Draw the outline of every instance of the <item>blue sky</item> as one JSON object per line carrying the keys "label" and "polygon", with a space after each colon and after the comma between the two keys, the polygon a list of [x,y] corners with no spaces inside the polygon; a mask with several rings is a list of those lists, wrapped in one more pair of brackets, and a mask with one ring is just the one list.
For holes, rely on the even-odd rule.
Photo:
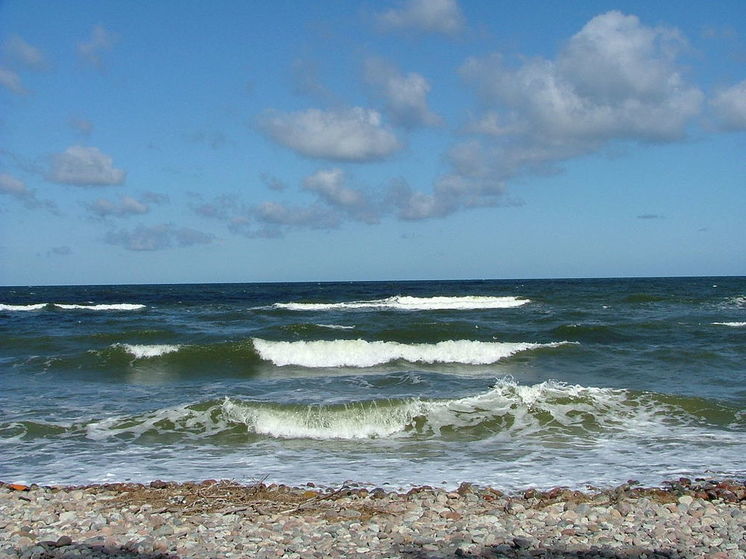
{"label": "blue sky", "polygon": [[716,275],[746,275],[746,3],[742,2],[565,2],[515,2],[438,0],[222,2],[148,1],[0,1],[0,285],[55,284]]}

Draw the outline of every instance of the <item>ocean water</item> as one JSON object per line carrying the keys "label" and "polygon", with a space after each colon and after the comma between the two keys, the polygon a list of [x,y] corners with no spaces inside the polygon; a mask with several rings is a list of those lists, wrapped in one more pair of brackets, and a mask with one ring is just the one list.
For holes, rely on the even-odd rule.
{"label": "ocean water", "polygon": [[232,479],[249,483],[260,479],[297,485],[309,482],[333,487],[346,481],[393,488],[425,484],[452,487],[465,480],[510,491],[528,487],[607,487],[633,479],[652,486],[679,476],[746,477],[746,278],[712,278],[171,285],[0,288],[0,481],[73,484],[118,481]]}

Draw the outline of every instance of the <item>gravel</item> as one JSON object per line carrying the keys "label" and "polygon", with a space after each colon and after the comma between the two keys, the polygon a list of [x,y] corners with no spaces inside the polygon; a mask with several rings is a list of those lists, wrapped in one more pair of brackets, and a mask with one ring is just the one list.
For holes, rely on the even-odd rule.
{"label": "gravel", "polygon": [[155,559],[176,558],[272,558],[383,557],[442,558],[446,557],[591,559],[674,558],[746,559],[746,488],[741,481],[680,480],[660,488],[640,488],[631,483],[610,490],[582,492],[559,488],[544,492],[532,490],[510,495],[464,483],[455,491],[426,487],[396,492],[345,485],[338,489],[257,484],[243,485],[227,481],[194,483],[109,484],[80,487],[27,487],[0,483],[0,559],[99,558]]}

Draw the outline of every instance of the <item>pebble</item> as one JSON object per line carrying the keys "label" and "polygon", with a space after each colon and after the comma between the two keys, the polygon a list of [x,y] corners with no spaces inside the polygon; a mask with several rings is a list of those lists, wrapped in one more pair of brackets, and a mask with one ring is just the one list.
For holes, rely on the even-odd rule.
{"label": "pebble", "polygon": [[660,559],[746,559],[746,499],[720,498],[720,494],[744,495],[741,484],[712,482],[702,489],[689,480],[666,490],[621,488],[585,495],[559,488],[545,493],[532,489],[513,496],[465,483],[454,492],[422,487],[405,493],[359,490],[338,491],[280,486],[255,488],[224,482],[181,484],[158,481],[145,485],[125,484],[84,488],[32,488],[22,493],[0,483],[0,559],[126,558],[171,559],[186,557],[192,559],[257,557],[264,558],[364,557],[374,559],[401,557],[453,558],[457,557],[514,559],[532,557],[563,559],[637,558]]}

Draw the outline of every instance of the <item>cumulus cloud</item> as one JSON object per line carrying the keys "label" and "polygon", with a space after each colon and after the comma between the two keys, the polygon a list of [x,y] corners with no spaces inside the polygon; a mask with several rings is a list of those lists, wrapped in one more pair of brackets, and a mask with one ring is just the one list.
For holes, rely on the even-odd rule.
{"label": "cumulus cloud", "polygon": [[289,113],[273,111],[267,113],[260,119],[260,128],[273,140],[307,157],[339,161],[362,162],[383,159],[400,149],[401,145],[393,132],[385,127],[380,114],[376,111],[358,107],[334,110],[309,109],[304,111]]}
{"label": "cumulus cloud", "polygon": [[293,229],[331,229],[339,226],[341,220],[338,214],[318,204],[307,206],[298,206],[275,202],[265,202],[256,206],[244,208],[243,212],[232,216],[228,221],[228,229],[233,233],[252,238],[260,237],[267,238],[274,238],[283,236],[286,231]]}
{"label": "cumulus cloud", "polygon": [[11,92],[17,95],[25,95],[29,92],[25,88],[19,75],[15,71],[0,67],[0,85]]}
{"label": "cumulus cloud", "polygon": [[427,96],[431,88],[429,83],[422,75],[415,73],[403,74],[394,66],[378,58],[371,58],[366,61],[365,68],[365,78],[377,94],[384,100],[386,111],[394,123],[410,128],[418,126],[433,126],[441,123],[441,118],[428,109]]}
{"label": "cumulus cloud", "polygon": [[34,191],[30,190],[23,181],[7,173],[0,173],[0,195],[8,195],[22,202],[24,206],[30,209],[45,209],[53,213],[57,213],[57,207],[53,202],[39,199]]}
{"label": "cumulus cloud", "polygon": [[16,197],[24,197],[28,196],[30,192],[24,182],[6,173],[0,173],[0,193],[10,195]]}
{"label": "cumulus cloud", "polygon": [[129,196],[122,196],[119,201],[113,201],[101,198],[87,205],[88,211],[99,218],[116,217],[125,217],[144,214],[150,210],[148,205]]}
{"label": "cumulus cloud", "polygon": [[110,244],[120,246],[128,250],[139,251],[150,251],[161,250],[176,247],[186,247],[201,244],[208,244],[214,241],[213,236],[194,229],[183,227],[178,227],[172,224],[162,224],[149,227],[139,226],[132,230],[110,231],[105,237],[105,241]]}
{"label": "cumulus cloud", "polygon": [[126,176],[126,171],[114,167],[113,159],[95,147],[71,146],[62,153],[53,155],[51,159],[51,164],[45,178],[52,182],[77,186],[98,186],[119,185],[124,183]]}
{"label": "cumulus cloud", "polygon": [[419,31],[444,34],[453,36],[463,31],[465,27],[465,19],[456,0],[408,0],[401,3],[399,7],[388,10],[378,15],[377,20],[380,27],[384,30],[413,29]]}
{"label": "cumulus cloud", "polygon": [[338,168],[320,170],[304,179],[303,185],[306,190],[313,192],[324,202],[330,206],[344,212],[354,219],[371,224],[379,222],[379,212],[368,196],[361,190],[347,186],[347,178],[344,172]]}
{"label": "cumulus cloud", "polygon": [[44,70],[48,68],[48,63],[42,50],[30,44],[17,34],[13,34],[3,42],[3,51],[6,56],[15,63],[26,68],[34,70]]}
{"label": "cumulus cloud", "polygon": [[739,131],[746,130],[746,79],[730,87],[722,89],[715,94],[710,103],[714,111],[717,123],[721,129],[728,131]]}
{"label": "cumulus cloud", "polygon": [[118,35],[108,30],[102,24],[96,24],[93,28],[89,39],[78,43],[77,47],[78,55],[89,64],[98,69],[104,68],[103,54],[111,50],[118,39]]}
{"label": "cumulus cloud", "polygon": [[688,125],[700,113],[703,97],[702,91],[686,82],[677,61],[687,43],[676,29],[644,26],[637,17],[612,11],[593,18],[563,46],[555,59],[531,58],[512,64],[499,54],[468,59],[461,69],[462,76],[475,87],[484,112],[464,128],[464,132],[475,136],[461,141],[450,149],[446,157],[451,169],[437,180],[432,195],[412,194],[401,211],[412,218],[440,217],[463,207],[500,204],[507,180],[526,174],[549,174],[559,172],[562,161],[596,152],[614,142],[670,142],[684,139]]}

